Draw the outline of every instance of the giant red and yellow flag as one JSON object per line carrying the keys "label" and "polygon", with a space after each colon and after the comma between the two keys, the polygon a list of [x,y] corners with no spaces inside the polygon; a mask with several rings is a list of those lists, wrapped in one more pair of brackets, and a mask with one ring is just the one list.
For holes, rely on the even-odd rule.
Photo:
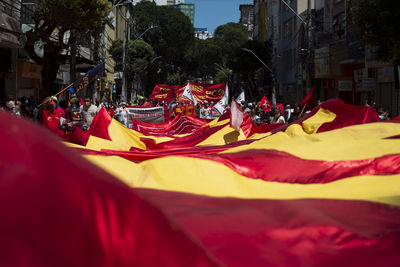
{"label": "giant red and yellow flag", "polygon": [[239,132],[229,126],[229,114],[184,135],[151,135],[128,129],[100,112],[87,133],[75,132],[80,145],[63,144],[44,130],[25,121],[0,113],[2,146],[0,167],[3,175],[0,188],[2,220],[0,265],[69,266],[277,266],[336,266],[340,265],[365,266],[398,266],[400,262],[400,124],[396,122],[380,122],[374,109],[348,105],[336,100],[324,103],[302,119],[290,125],[271,125],[256,127],[245,116]]}

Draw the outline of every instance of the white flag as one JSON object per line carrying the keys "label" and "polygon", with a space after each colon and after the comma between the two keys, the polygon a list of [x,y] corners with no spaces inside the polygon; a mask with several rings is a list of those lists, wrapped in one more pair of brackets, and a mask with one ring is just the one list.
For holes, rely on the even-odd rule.
{"label": "white flag", "polygon": [[187,85],[182,95],[191,101],[192,101],[196,106],[197,102],[194,97],[190,88],[190,83],[187,83]]}
{"label": "white flag", "polygon": [[239,105],[240,103],[241,105],[242,101],[245,101],[245,94],[243,90],[240,95],[237,97],[236,101]]}
{"label": "white flag", "polygon": [[229,94],[228,86],[226,83],[225,93],[222,99],[215,104],[214,107],[220,114],[223,114],[225,110],[225,106],[228,104]]}
{"label": "white flag", "polygon": [[238,101],[236,100],[237,101],[232,101],[231,106],[231,127],[235,129],[236,131],[240,131],[240,127],[243,121],[243,115],[244,113],[240,105],[236,103]]}

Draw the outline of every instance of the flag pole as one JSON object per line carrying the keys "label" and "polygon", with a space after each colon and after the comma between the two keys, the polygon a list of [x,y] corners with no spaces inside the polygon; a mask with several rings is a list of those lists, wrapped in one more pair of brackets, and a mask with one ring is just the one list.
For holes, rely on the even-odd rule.
{"label": "flag pole", "polygon": [[307,102],[303,107],[303,108],[299,116],[299,119],[301,117],[307,105]]}
{"label": "flag pole", "polygon": [[[71,84],[61,90],[56,94],[53,96],[56,96],[60,94],[66,90],[73,86],[74,83],[71,83]],[[39,107],[43,105],[45,103],[43,102],[41,103],[36,107]]]}

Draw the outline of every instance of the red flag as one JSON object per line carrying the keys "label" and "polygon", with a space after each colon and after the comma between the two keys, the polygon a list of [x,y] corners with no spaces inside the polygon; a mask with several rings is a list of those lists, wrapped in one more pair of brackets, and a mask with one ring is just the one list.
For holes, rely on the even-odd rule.
{"label": "red flag", "polygon": [[308,104],[306,105],[311,109],[315,107],[315,91],[316,87],[314,86],[307,95],[303,98],[298,105],[301,106]]}
{"label": "red flag", "polygon": [[261,100],[258,105],[260,106],[264,109],[264,113],[265,113],[271,110],[271,105],[267,98],[265,96],[265,94]]}
{"label": "red flag", "polygon": [[284,113],[284,109],[283,104],[277,104],[276,107],[280,109],[281,113],[282,117]]}
{"label": "red flag", "polygon": [[176,98],[176,93],[174,88],[171,88],[168,93],[165,99],[166,102],[169,103],[175,98]]}
{"label": "red flag", "polygon": [[233,99],[231,105],[231,127],[235,129],[236,131],[240,131],[240,127],[243,121],[243,114],[244,114],[243,110],[239,104]]}

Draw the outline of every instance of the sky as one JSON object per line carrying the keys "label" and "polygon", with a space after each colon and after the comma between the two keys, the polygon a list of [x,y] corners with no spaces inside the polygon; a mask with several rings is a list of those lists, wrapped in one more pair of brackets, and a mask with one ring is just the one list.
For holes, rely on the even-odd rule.
{"label": "sky", "polygon": [[240,16],[239,6],[242,4],[253,4],[253,0],[185,0],[185,3],[195,3],[195,28],[207,28],[208,31],[214,33],[214,30],[219,26],[225,24],[229,22],[239,22]]}

